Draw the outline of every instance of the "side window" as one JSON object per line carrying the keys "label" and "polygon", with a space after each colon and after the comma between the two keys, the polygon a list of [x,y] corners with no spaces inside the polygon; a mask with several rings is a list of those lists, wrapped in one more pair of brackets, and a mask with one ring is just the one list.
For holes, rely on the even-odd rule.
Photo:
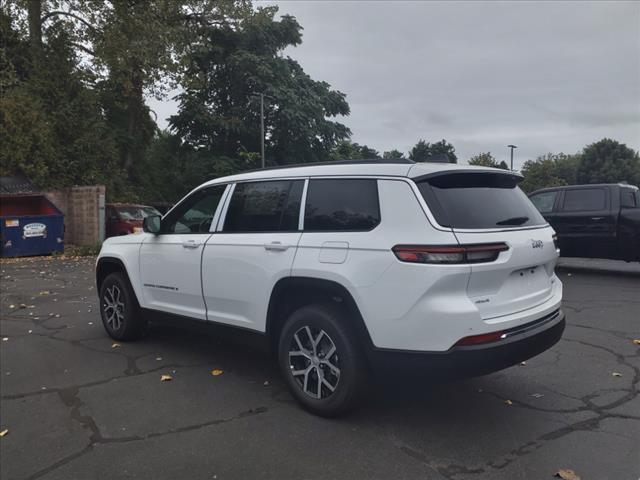
{"label": "side window", "polygon": [[628,208],[636,208],[640,207],[638,203],[638,192],[627,188],[621,188],[621,207]]}
{"label": "side window", "polygon": [[551,192],[546,192],[537,194],[530,197],[531,201],[540,213],[551,213],[558,193],[556,190]]}
{"label": "side window", "polygon": [[209,232],[214,214],[227,185],[217,185],[202,189],[195,192],[187,198],[170,213],[162,222],[162,233],[189,234],[205,233]]}
{"label": "side window", "polygon": [[373,179],[312,179],[309,183],[305,208],[304,231],[367,231],[372,229],[380,223],[380,216],[377,181]]}
{"label": "side window", "polygon": [[304,180],[275,180],[241,183],[236,184],[226,215],[223,232],[293,232],[298,231],[299,215]]}
{"label": "side window", "polygon": [[593,189],[569,189],[565,191],[563,210],[566,211],[587,211],[602,210],[606,208],[606,193],[604,189]]}

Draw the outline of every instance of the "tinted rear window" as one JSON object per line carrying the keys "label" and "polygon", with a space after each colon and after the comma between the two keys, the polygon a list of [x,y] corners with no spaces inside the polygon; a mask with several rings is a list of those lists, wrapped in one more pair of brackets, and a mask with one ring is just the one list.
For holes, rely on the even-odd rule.
{"label": "tinted rear window", "polygon": [[235,187],[225,220],[223,231],[228,232],[265,232],[294,231],[298,230],[300,204],[304,181],[300,180],[292,181],[284,180],[282,181],[269,181],[238,183]]}
{"label": "tinted rear window", "polygon": [[304,231],[367,231],[375,227],[380,221],[380,215],[378,199],[377,181],[366,179],[312,179],[309,183],[305,208]]}
{"label": "tinted rear window", "polygon": [[546,221],[517,185],[518,177],[506,174],[480,173],[453,173],[432,177],[417,184],[426,202],[440,225],[454,228],[469,229],[508,228],[527,226],[545,225]]}
{"label": "tinted rear window", "polygon": [[604,189],[598,188],[592,188],[588,189],[574,189],[566,190],[565,192],[563,208],[564,211],[581,211],[604,210],[606,207],[606,193]]}

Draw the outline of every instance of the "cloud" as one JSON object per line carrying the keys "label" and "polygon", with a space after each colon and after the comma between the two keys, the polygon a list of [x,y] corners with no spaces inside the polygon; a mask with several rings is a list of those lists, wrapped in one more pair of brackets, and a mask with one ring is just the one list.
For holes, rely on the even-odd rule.
{"label": "cloud", "polygon": [[[453,143],[462,162],[480,151],[490,151],[500,160],[508,158],[507,144],[517,144],[516,165],[549,151],[577,152],[587,144],[605,137],[615,138],[638,150],[640,146],[640,2],[410,2],[320,1],[288,2],[266,1],[256,5],[279,4],[281,14],[292,14],[304,28],[302,45],[284,52],[299,61],[308,74],[347,94],[352,114],[343,120],[353,131],[353,140],[381,151],[396,148],[406,152],[420,138],[430,141],[445,138]],[[159,105],[160,111],[175,109],[175,105]]]}

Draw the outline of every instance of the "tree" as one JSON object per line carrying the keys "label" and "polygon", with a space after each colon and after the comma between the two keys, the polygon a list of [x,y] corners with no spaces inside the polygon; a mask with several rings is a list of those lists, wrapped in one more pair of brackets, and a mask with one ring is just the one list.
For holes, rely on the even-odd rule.
{"label": "tree", "polygon": [[386,159],[405,159],[404,154],[396,149],[393,149],[389,151],[385,151],[383,154],[383,158]]}
{"label": "tree", "polygon": [[48,27],[47,41],[34,50],[33,43],[20,33],[6,16],[0,15],[2,25],[0,42],[4,47],[2,72],[9,72],[3,76],[3,94],[0,98],[0,173],[25,175],[41,188],[54,188],[77,184],[103,183],[110,187],[110,193],[117,195],[122,191],[122,172],[117,163],[116,141],[102,114],[98,94],[85,86],[90,75],[81,68],[64,25],[56,22]]}
{"label": "tree", "polygon": [[428,161],[429,158],[438,155],[446,155],[448,158],[450,163],[457,163],[457,157],[455,154],[455,147],[443,139],[432,144],[421,139],[420,139],[417,144],[413,147],[409,153],[409,158],[416,162],[423,162]]}
{"label": "tree", "polygon": [[339,141],[349,137],[351,131],[344,125],[330,118],[349,114],[349,107],[344,94],[334,90],[325,82],[313,80],[295,60],[282,55],[282,51],[301,42],[301,27],[293,16],[283,16],[278,20],[273,19],[279,8],[270,6],[244,12],[236,18],[223,18],[214,26],[202,27],[198,44],[190,50],[184,60],[186,70],[181,82],[183,93],[178,95],[179,112],[170,119],[170,126],[190,148],[204,148],[217,155],[237,157],[239,151],[258,152],[260,148],[260,107],[253,94],[257,92],[268,94],[265,100],[266,157],[269,164],[283,164],[327,160],[331,151]]}
{"label": "tree", "polygon": [[584,148],[576,176],[578,183],[613,183],[625,181],[634,184],[640,184],[640,157],[638,153],[625,145],[611,139],[605,138]]}
{"label": "tree", "polygon": [[361,145],[363,146],[360,146],[360,150],[361,158],[366,159],[379,159],[381,158],[379,152],[374,149],[369,147],[365,145]]}
{"label": "tree", "polygon": [[361,145],[357,143],[347,140],[343,140],[338,142],[334,149],[331,151],[330,160],[348,160],[371,159],[376,159],[380,158],[379,153],[375,150],[365,145]]}
{"label": "tree", "polygon": [[523,190],[530,192],[540,188],[576,184],[576,173],[581,158],[577,155],[569,155],[562,153],[556,154],[548,153],[538,157],[535,161],[529,160],[525,162],[521,171],[524,178],[520,185]]}
{"label": "tree", "polygon": [[471,165],[490,167],[498,168],[499,164],[491,154],[489,151],[485,153],[481,153],[471,157],[468,163]]}
{"label": "tree", "polygon": [[[25,28],[29,39],[32,63],[42,62],[44,49],[54,29],[62,27],[66,32],[67,44],[81,60],[85,68],[94,77],[86,80],[99,91],[108,122],[116,137],[122,167],[130,173],[135,162],[141,160],[156,128],[144,99],[146,94],[161,98],[169,88],[174,86],[181,68],[182,57],[199,25],[206,25],[236,8],[236,1],[216,2],[212,0],[191,0],[187,2],[177,2],[173,0],[148,0],[144,1],[104,0],[9,0],[12,12],[18,17],[26,16]],[[251,3],[239,1],[244,9]]]}

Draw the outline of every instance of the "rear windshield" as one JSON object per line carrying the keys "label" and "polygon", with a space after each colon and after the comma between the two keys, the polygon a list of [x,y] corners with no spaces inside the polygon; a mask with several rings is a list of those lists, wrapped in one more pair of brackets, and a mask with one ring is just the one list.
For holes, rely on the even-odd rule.
{"label": "rear windshield", "polygon": [[469,229],[508,228],[543,225],[547,222],[517,185],[519,178],[510,174],[478,173],[455,173],[435,176],[418,183],[419,190],[440,225],[454,228]]}

